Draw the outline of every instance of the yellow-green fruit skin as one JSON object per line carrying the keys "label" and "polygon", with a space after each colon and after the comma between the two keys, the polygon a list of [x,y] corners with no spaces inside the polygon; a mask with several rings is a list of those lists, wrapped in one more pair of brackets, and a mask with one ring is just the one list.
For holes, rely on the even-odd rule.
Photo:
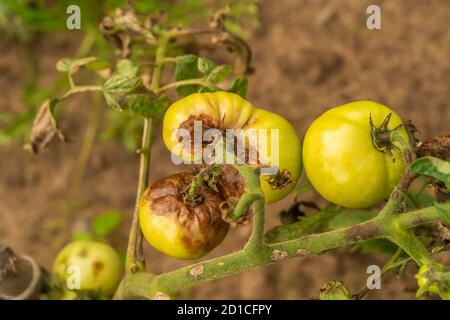
{"label": "yellow-green fruit skin", "polygon": [[183,239],[186,235],[184,228],[174,222],[176,213],[163,216],[155,214],[149,210],[145,199],[144,199],[141,206],[140,213],[140,219],[144,236],[151,246],[160,252],[176,259],[185,260],[192,260],[200,258],[207,254],[217,245],[223,240],[226,235],[226,231],[219,234],[217,239],[212,247],[199,248],[196,250],[189,250],[183,241]]}
{"label": "yellow-green fruit skin", "polygon": [[193,174],[179,173],[156,181],[145,191],[140,201],[139,213],[140,223],[145,239],[157,250],[176,259],[191,260],[199,258],[207,254],[221,243],[228,232],[229,224],[222,220],[219,204],[223,201],[218,194],[206,187],[202,188],[203,202],[195,207],[186,204],[182,201],[180,192],[186,189],[192,180]]}
{"label": "yellow-green fruit skin", "polygon": [[[272,147],[272,130],[278,130],[279,141],[278,156],[278,167],[290,172],[292,181],[284,188],[274,188],[267,182],[269,175],[261,175],[260,181],[265,197],[265,202],[269,204],[277,201],[288,195],[294,188],[301,172],[301,146],[297,134],[289,122],[280,115],[261,109],[256,108],[249,102],[238,95],[227,92],[215,92],[213,93],[195,93],[177,101],[167,109],[163,122],[163,137],[166,147],[177,156],[193,162],[194,156],[188,152],[187,156],[183,149],[179,148],[180,142],[176,134],[177,130],[187,121],[191,118],[207,120],[209,125],[222,131],[229,129],[241,129],[244,134],[250,134],[251,130],[256,129],[256,132],[266,132],[267,150],[268,160],[276,159],[271,153]],[[258,150],[265,150],[261,145],[259,137],[256,144]],[[268,131],[257,131],[264,128]],[[272,162],[268,165],[277,165]]]}
{"label": "yellow-green fruit skin", "polygon": [[80,240],[74,241],[66,245],[58,254],[53,266],[53,272],[66,282],[77,283],[71,277],[75,276],[79,273],[79,290],[90,290],[98,292],[107,297],[112,296],[120,282],[122,265],[119,257],[115,250],[110,246],[104,243],[93,241]]}
{"label": "yellow-green fruit skin", "polygon": [[371,134],[370,115],[374,124],[377,128],[389,114],[393,113],[387,128],[393,129],[401,125],[398,131],[404,140],[409,142],[408,135],[399,116],[391,109],[383,105],[370,101],[357,101],[330,109],[324,113],[313,122],[307,130],[303,144],[303,162],[306,174],[313,187],[327,200],[344,207],[353,208],[365,208],[376,204],[388,197],[403,175],[405,170],[402,153],[396,148],[392,148],[392,156],[376,149],[373,144]]}

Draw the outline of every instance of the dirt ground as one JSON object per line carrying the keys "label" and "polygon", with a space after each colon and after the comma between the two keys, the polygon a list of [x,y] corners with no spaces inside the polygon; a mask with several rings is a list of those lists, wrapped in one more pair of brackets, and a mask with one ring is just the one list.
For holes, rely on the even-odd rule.
{"label": "dirt ground", "polygon": [[[266,0],[260,6],[262,26],[249,41],[253,51],[255,72],[250,79],[249,99],[257,106],[278,112],[288,118],[301,136],[313,119],[330,107],[361,99],[371,99],[392,107],[405,119],[411,119],[424,137],[434,133],[448,133],[450,117],[450,0],[401,0],[391,1],[331,0]],[[48,151],[38,156],[33,156],[21,149],[20,143],[0,146],[0,243],[10,244],[17,252],[34,256],[45,267],[50,267],[56,253],[71,236],[67,229],[51,231],[43,227],[45,221],[52,221],[63,215],[76,159],[79,151],[91,100],[87,98],[76,98],[69,103],[62,125],[63,129],[70,129],[72,142],[66,145],[59,142],[52,143]],[[366,268],[372,264],[382,265],[388,257],[371,254],[349,253],[344,248],[318,257],[303,258],[237,275],[196,288],[185,294],[184,298],[231,299],[307,299],[328,280],[343,280],[353,292],[363,288],[367,279]],[[125,249],[134,201],[138,164],[138,157],[112,142],[96,142],[81,190],[77,197],[76,225],[103,211],[118,208],[127,214],[122,227],[111,236],[112,243],[121,249]],[[24,107],[20,97],[27,69],[15,44],[0,50],[0,85],[1,91],[0,110],[20,112]],[[36,45],[39,56],[39,86],[46,86],[59,76],[54,66],[58,59],[72,55],[80,38],[76,36],[53,37],[41,38]],[[400,282],[393,275],[383,279],[381,290],[375,290],[367,296],[371,299],[413,299],[414,293],[413,267]],[[151,181],[180,169],[170,164],[169,154],[162,145],[161,136],[157,134],[152,158]],[[148,269],[157,273],[186,264],[169,258],[146,246]],[[245,227],[232,231],[223,244],[209,256],[213,257],[236,250],[244,244],[249,230]],[[374,3],[380,4],[382,9],[382,29],[371,31],[365,27],[366,7]],[[277,212],[291,202],[290,198],[267,208],[268,228],[278,222]],[[448,255],[441,258],[449,260]]]}

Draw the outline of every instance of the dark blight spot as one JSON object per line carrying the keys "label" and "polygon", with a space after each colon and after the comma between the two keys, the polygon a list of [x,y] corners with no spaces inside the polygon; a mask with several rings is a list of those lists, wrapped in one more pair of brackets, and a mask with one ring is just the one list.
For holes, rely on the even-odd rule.
{"label": "dark blight spot", "polygon": [[94,277],[98,277],[101,272],[102,271],[104,267],[103,263],[99,261],[95,261],[93,264],[93,275]]}
{"label": "dark blight spot", "polygon": [[84,248],[78,253],[79,257],[84,258],[86,258],[88,254],[88,251]]}

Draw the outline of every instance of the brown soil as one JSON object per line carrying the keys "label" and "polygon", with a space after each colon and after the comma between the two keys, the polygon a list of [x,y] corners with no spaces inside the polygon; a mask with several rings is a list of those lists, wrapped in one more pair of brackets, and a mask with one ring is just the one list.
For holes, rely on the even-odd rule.
{"label": "brown soil", "polygon": [[[367,1],[353,0],[331,1],[285,0],[281,1],[266,1],[261,4],[262,27],[249,41],[254,53],[255,74],[250,79],[251,85],[248,98],[257,106],[279,112],[291,121],[301,137],[310,122],[327,108],[360,99],[371,99],[392,107],[405,119],[412,119],[424,138],[434,133],[447,133],[450,120],[450,24],[450,2],[446,0],[429,0]],[[79,152],[91,98],[71,99],[61,128],[68,130],[73,141],[66,145],[55,141],[43,155],[34,156],[22,150],[19,143],[0,146],[0,243],[8,243],[18,252],[34,256],[45,267],[50,267],[56,253],[70,236],[67,229],[50,228],[43,226],[64,215],[75,162]],[[388,258],[377,255],[349,254],[344,248],[321,256],[304,258],[241,274],[196,288],[186,294],[185,298],[288,299],[307,299],[326,282],[335,279],[342,280],[354,291],[364,287],[367,278],[366,267],[372,264],[382,265]],[[113,142],[98,142],[94,148],[83,185],[76,202],[76,221],[71,228],[105,210],[116,208],[128,213],[123,226],[111,236],[113,244],[124,250],[130,223],[137,177],[138,158]],[[27,70],[17,46],[12,45],[2,49],[0,57],[0,86],[2,94],[0,109],[20,112],[24,107],[19,98]],[[57,59],[72,55],[79,40],[77,35],[41,38],[36,47],[39,55],[39,86],[47,85],[58,76],[54,66]],[[414,299],[414,280],[410,271],[401,282],[391,275],[382,281],[382,289],[370,293],[368,297],[375,299]],[[151,181],[179,170],[167,160],[171,157],[164,147],[159,134],[155,138],[151,170]],[[162,272],[185,264],[162,255],[145,246],[149,271]],[[244,227],[232,231],[223,244],[210,255],[215,256],[238,249],[243,245],[248,234],[248,228]],[[366,7],[374,2],[382,5],[382,30],[370,31],[365,28]],[[287,199],[267,209],[268,228],[278,223],[277,212],[288,206],[292,199]],[[449,254],[441,256],[445,260],[450,260]]]}

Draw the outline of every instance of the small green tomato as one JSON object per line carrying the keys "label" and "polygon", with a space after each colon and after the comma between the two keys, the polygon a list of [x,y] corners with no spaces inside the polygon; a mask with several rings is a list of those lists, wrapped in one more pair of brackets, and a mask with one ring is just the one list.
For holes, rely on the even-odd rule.
{"label": "small green tomato", "polygon": [[67,290],[90,290],[95,291],[107,297],[111,296],[114,292],[119,284],[121,273],[121,262],[117,253],[112,247],[104,243],[92,241],[86,241],[82,240],[72,242],[65,246],[58,255],[54,263],[53,272],[64,280]]}

